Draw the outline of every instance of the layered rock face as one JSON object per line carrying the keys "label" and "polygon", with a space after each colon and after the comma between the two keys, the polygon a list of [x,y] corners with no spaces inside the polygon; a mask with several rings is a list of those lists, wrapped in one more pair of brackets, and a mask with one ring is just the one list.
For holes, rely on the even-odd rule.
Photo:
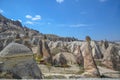
{"label": "layered rock face", "polygon": [[45,40],[40,40],[39,43],[38,47],[38,51],[37,55],[42,57],[45,62],[47,63],[51,63],[52,65],[52,56],[50,52],[50,50],[48,46],[48,45]]}
{"label": "layered rock face", "polygon": [[83,65],[83,61],[84,63],[83,58],[83,57],[82,53],[80,49],[80,46],[78,46],[74,52],[73,54],[75,57],[77,64],[82,65]]}
{"label": "layered rock face", "polygon": [[67,61],[65,57],[62,53],[61,53],[57,54],[57,55],[53,57],[53,64],[56,66],[62,66],[67,65]]}
{"label": "layered rock face", "polygon": [[86,77],[100,77],[100,74],[98,69],[93,58],[92,53],[92,49],[89,43],[87,41],[84,45],[83,55],[84,54],[83,56],[84,60],[84,68],[85,72],[82,74]]}
{"label": "layered rock face", "polygon": [[65,65],[69,64],[68,65],[76,64],[77,63],[75,57],[72,53],[65,52],[61,52],[57,54],[53,57],[54,66],[55,65],[61,65],[63,63]]}
{"label": "layered rock face", "polygon": [[43,45],[42,46],[42,41],[40,40],[37,46],[37,56],[43,57],[42,47]]}
{"label": "layered rock face", "polygon": [[3,43],[4,42],[0,41],[0,52],[3,48]]}
{"label": "layered rock face", "polygon": [[[57,41],[57,42],[49,42],[48,45],[50,47],[51,52],[54,52],[56,50],[56,53],[57,51],[68,52],[72,53],[76,55],[77,53],[80,53],[80,51],[82,51],[82,47],[84,47],[85,42],[80,42],[80,41],[73,41],[73,42],[61,42],[61,41]],[[97,59],[102,59],[103,58],[103,54],[101,53],[101,50],[100,50],[99,44],[97,44],[97,42],[94,41],[91,41],[91,44],[90,44],[92,48],[92,54],[93,54],[93,57]],[[66,49],[64,49],[64,45],[66,47]],[[80,56],[81,54],[78,54]],[[79,46],[80,46],[80,47]],[[79,47],[79,48],[78,47]]]}
{"label": "layered rock face", "polygon": [[102,62],[106,67],[116,70],[120,70],[120,58],[119,51],[114,45],[110,45],[107,49],[104,55],[103,62]]}
{"label": "layered rock face", "polygon": [[103,55],[100,50],[99,46],[95,41],[91,41],[92,53],[93,57],[96,59],[102,59],[103,57]]}
{"label": "layered rock face", "polygon": [[42,74],[35,61],[33,58],[33,54],[30,49],[26,47],[23,45],[16,43],[11,43],[3,49],[0,53],[0,62],[2,63],[0,67],[0,70],[3,71],[10,72],[18,76],[20,77],[18,78],[27,79],[40,79],[42,78]]}

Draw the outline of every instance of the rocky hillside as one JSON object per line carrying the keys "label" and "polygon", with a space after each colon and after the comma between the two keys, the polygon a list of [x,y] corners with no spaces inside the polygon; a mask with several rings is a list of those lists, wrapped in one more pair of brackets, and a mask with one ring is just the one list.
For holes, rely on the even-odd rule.
{"label": "rocky hillside", "polygon": [[33,37],[36,38],[45,38],[52,41],[59,41],[57,40],[64,41],[73,41],[78,39],[67,37],[61,37],[51,34],[43,34],[36,30],[31,29],[27,28],[29,27],[23,26],[22,25],[19,21],[14,21],[5,17],[1,14],[0,15],[0,39],[5,39],[9,37],[10,37],[14,38],[18,33],[20,36],[21,37],[28,35],[29,37],[33,39]]}
{"label": "rocky hillside", "polygon": [[[48,74],[47,70],[49,70],[49,74],[51,74],[50,71],[51,67],[53,70],[53,74],[56,73],[62,72],[67,73],[74,73],[74,75],[78,74],[81,77],[98,77],[96,78],[105,77],[107,74],[107,77],[114,77],[116,76],[114,73],[109,73],[111,70],[115,72],[117,71],[117,74],[119,75],[120,69],[120,43],[118,42],[101,41],[97,41],[91,40],[91,39],[88,35],[84,41],[81,41],[74,38],[64,37],[60,37],[56,35],[50,34],[43,34],[38,31],[31,29],[28,28],[22,25],[19,21],[15,21],[8,19],[0,14],[0,70],[7,70],[5,71],[11,70],[13,75],[13,73],[17,74],[21,78],[42,78],[41,71],[45,76],[47,72]],[[38,69],[37,65],[39,65],[41,70],[37,73],[33,70],[38,70]],[[19,68],[23,71],[16,72]],[[36,65],[36,64],[33,59],[34,58],[38,64]],[[32,71],[31,72],[27,69],[32,69]],[[32,74],[32,77],[27,74],[29,72],[31,76]],[[14,64],[9,65],[10,63],[11,62]],[[48,69],[44,68],[45,65]],[[26,54],[30,52],[30,55]],[[31,65],[34,64],[34,66],[28,66]],[[67,68],[66,72],[65,68]],[[13,62],[16,61],[16,63]],[[39,75],[36,74],[40,73],[39,74]],[[21,63],[24,62],[26,63]],[[20,68],[23,67],[22,69]],[[34,69],[31,68],[36,68]],[[115,75],[115,76],[111,76],[114,75]],[[120,76],[119,76],[116,77],[120,77]]]}

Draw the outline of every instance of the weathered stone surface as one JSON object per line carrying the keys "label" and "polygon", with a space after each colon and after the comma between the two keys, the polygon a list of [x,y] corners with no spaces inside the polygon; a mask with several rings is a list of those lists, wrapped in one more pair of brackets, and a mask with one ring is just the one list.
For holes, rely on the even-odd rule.
{"label": "weathered stone surface", "polygon": [[31,50],[32,50],[31,47],[32,47],[30,39],[24,39],[22,44],[29,48]]}
{"label": "weathered stone surface", "polygon": [[4,43],[4,47],[8,45],[10,43],[14,41],[13,38],[9,38],[5,40]]}
{"label": "weathered stone surface", "polygon": [[53,58],[54,65],[58,65],[65,64],[63,65],[67,64],[69,65],[76,64],[77,63],[75,58],[73,54],[71,53],[65,52],[61,52],[57,54],[53,57]]}
{"label": "weathered stone surface", "polygon": [[83,65],[83,61],[84,63],[83,58],[83,57],[82,53],[80,49],[80,46],[77,46],[77,47],[73,54],[74,54],[76,61],[79,65]]}
{"label": "weathered stone surface", "polygon": [[91,41],[92,53],[93,57],[96,59],[102,59],[103,55],[100,50],[99,46],[95,41]]}
{"label": "weathered stone surface", "polygon": [[85,55],[83,55],[84,61],[84,68],[85,72],[83,74],[84,76],[89,77],[100,77],[100,74],[97,67],[93,57],[92,54],[92,49],[89,43],[87,42],[83,45],[85,45],[84,48],[83,54]]}
{"label": "weathered stone surface", "polygon": [[20,78],[25,79],[38,79],[42,78],[42,74],[35,61],[33,58],[33,54],[30,49],[26,47],[23,45],[15,43],[10,43],[8,46],[3,49],[0,53],[0,62],[1,62],[3,63],[1,67],[0,66],[1,71],[8,71],[17,75],[19,75]]}
{"label": "weathered stone surface", "polygon": [[119,50],[114,46],[116,45],[112,45],[108,47],[104,55],[103,62],[102,62],[106,67],[116,70],[120,70],[120,59]]}
{"label": "weathered stone surface", "polygon": [[0,52],[3,48],[3,43],[4,42],[0,41]]}
{"label": "weathered stone surface", "polygon": [[53,64],[57,66],[62,66],[67,65],[67,61],[65,57],[61,52],[58,56],[58,53],[53,59]]}
{"label": "weathered stone surface", "polygon": [[50,50],[46,41],[44,40],[40,40],[38,46],[38,50],[37,55],[42,57],[46,64],[47,63],[51,63],[52,65],[52,56]]}
{"label": "weathered stone surface", "polygon": [[3,49],[0,54],[1,57],[9,57],[23,55],[32,55],[32,52],[28,49],[30,48],[28,48],[23,45],[16,43],[11,43]]}
{"label": "weathered stone surface", "polygon": [[43,44],[42,46],[42,41],[40,40],[37,46],[37,56],[39,56],[43,57],[43,53],[42,48]]}

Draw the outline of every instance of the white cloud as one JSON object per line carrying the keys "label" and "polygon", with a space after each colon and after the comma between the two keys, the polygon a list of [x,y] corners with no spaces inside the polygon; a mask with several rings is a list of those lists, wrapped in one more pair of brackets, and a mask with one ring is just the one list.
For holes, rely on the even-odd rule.
{"label": "white cloud", "polygon": [[30,19],[34,21],[37,20],[41,20],[41,16],[39,15],[35,15],[35,17],[33,17],[30,15],[28,15],[24,16],[28,19]]}
{"label": "white cloud", "polygon": [[1,8],[0,11],[0,13],[3,13],[4,12]]}
{"label": "white cloud", "polygon": [[108,0],[98,0],[101,2],[106,2]]}
{"label": "white cloud", "polygon": [[26,15],[25,17],[29,19],[33,18],[32,17],[31,15]]}
{"label": "white cloud", "polygon": [[34,15],[36,16],[31,19],[33,20],[41,20],[41,16],[39,15]]}
{"label": "white cloud", "polygon": [[62,27],[66,27],[77,28],[81,28],[79,27],[84,28],[88,28],[90,26],[94,26],[94,24],[57,24],[57,26]]}
{"label": "white cloud", "polygon": [[19,22],[22,22],[22,20],[18,19]]}
{"label": "white cloud", "polygon": [[80,27],[89,26],[86,24],[75,24],[71,25],[68,26],[72,27]]}
{"label": "white cloud", "polygon": [[61,4],[61,3],[65,1],[63,0],[56,0],[57,3]]}
{"label": "white cloud", "polygon": [[31,21],[26,21],[26,24],[33,24],[33,22]]}

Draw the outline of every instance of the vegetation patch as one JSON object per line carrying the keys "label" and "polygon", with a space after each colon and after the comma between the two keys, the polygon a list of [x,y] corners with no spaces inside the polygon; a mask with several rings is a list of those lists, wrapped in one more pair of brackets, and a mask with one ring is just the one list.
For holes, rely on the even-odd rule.
{"label": "vegetation patch", "polygon": [[33,56],[36,62],[39,63],[41,63],[39,62],[43,59],[42,58],[41,56],[37,56],[35,53]]}
{"label": "vegetation patch", "polygon": [[61,75],[48,75],[50,76],[45,76],[44,79],[66,79],[66,77]]}

